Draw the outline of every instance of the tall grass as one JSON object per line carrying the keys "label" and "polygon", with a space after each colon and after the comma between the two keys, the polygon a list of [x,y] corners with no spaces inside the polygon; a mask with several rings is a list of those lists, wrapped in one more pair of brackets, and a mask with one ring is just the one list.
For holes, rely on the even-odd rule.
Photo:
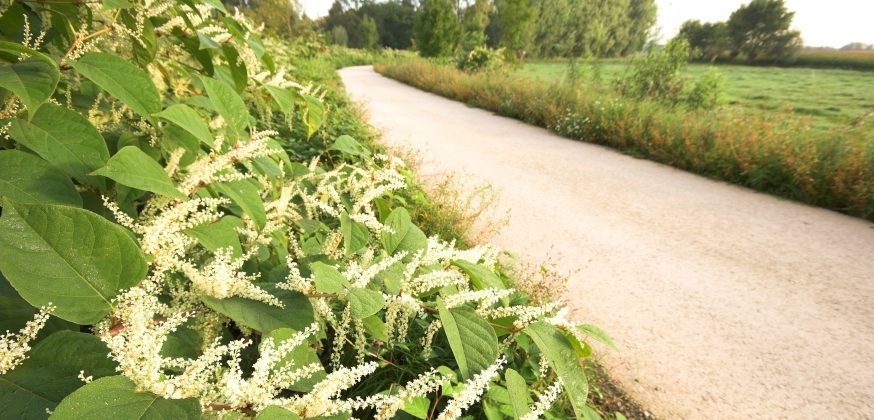
{"label": "tall grass", "polygon": [[842,69],[866,71],[874,71],[874,51],[804,51],[796,56],[786,59],[781,59],[777,60],[771,59],[744,60],[732,58],[727,56],[718,58],[716,61],[723,64],[732,64],[747,65],[793,67]]}
{"label": "tall grass", "polygon": [[735,109],[720,109],[709,111],[690,111],[679,108],[670,108],[655,102],[631,100],[599,87],[541,82],[501,73],[469,74],[422,60],[411,60],[374,66],[381,74],[434,93],[546,128],[563,136],[604,145],[697,173],[799,201],[874,220],[874,141],[851,129],[836,131],[827,138],[815,134],[804,121],[787,114]]}

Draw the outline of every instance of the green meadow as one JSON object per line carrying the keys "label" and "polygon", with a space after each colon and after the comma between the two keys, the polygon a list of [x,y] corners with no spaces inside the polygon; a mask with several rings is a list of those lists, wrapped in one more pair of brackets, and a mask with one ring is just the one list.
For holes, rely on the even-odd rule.
{"label": "green meadow", "polygon": [[[689,77],[696,78],[715,70],[724,78],[727,104],[734,106],[754,108],[771,111],[791,112],[799,116],[809,118],[812,129],[826,131],[836,129],[844,129],[856,124],[867,115],[874,113],[874,72],[853,70],[722,65],[689,64],[685,71]],[[580,62],[579,70],[584,81],[611,84],[621,78],[630,64],[631,60],[600,60]],[[514,71],[518,75],[547,80],[553,80],[566,77],[569,66],[565,61],[530,61]]]}

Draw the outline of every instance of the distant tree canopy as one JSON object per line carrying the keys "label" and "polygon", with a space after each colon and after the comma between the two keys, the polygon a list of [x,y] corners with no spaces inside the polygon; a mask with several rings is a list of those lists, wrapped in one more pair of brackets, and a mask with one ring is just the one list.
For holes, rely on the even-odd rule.
{"label": "distant tree canopy", "polygon": [[417,48],[424,56],[445,55],[469,51],[479,46],[504,47],[510,54],[545,57],[564,56],[621,56],[641,51],[656,20],[656,0],[383,0],[335,0],[327,17],[320,21],[320,25],[331,42],[357,48],[372,48],[364,22],[368,16],[375,23],[378,34],[377,46],[401,49]]}
{"label": "distant tree canopy", "polygon": [[694,20],[685,22],[681,27],[678,37],[684,38],[697,53],[699,58],[714,60],[727,53],[732,57],[740,57],[752,60],[762,59],[779,60],[793,57],[800,51],[802,44],[800,33],[790,29],[794,13],[788,10],[783,0],[753,0],[748,4],[742,5],[732,13],[727,22],[703,23]]}

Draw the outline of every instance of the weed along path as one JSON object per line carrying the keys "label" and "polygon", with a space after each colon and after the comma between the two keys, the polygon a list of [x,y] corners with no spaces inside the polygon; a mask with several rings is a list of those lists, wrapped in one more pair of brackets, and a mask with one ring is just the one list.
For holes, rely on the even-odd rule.
{"label": "weed along path", "polygon": [[474,183],[489,183],[501,192],[496,212],[509,212],[509,223],[493,242],[531,262],[554,259],[561,270],[573,273],[569,294],[578,319],[597,324],[612,334],[620,352],[605,351],[603,362],[630,393],[658,418],[874,418],[874,223],[780,199],[623,155],[602,147],[557,137],[547,131],[429,94],[378,75],[369,67],[355,67],[340,71],[349,94],[368,108],[371,122],[383,131],[387,145],[417,150],[424,161],[423,173],[458,172]]}

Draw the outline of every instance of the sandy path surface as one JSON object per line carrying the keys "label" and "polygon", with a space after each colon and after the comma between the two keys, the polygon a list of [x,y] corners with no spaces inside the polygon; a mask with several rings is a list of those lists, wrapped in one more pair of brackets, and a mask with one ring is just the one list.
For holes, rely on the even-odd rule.
{"label": "sandy path surface", "polygon": [[659,418],[874,418],[874,224],[826,210],[805,206],[623,155],[599,146],[560,138],[544,130],[429,94],[380,76],[365,66],[340,71],[349,94],[368,109],[371,122],[383,131],[386,144],[421,151],[426,173],[445,171],[461,173],[473,181],[490,183],[501,192],[497,212],[509,211],[510,221],[494,243],[534,262],[557,256],[560,269],[576,272],[569,287],[577,318],[600,325],[612,335],[621,351],[605,354],[604,363],[632,396]]}

